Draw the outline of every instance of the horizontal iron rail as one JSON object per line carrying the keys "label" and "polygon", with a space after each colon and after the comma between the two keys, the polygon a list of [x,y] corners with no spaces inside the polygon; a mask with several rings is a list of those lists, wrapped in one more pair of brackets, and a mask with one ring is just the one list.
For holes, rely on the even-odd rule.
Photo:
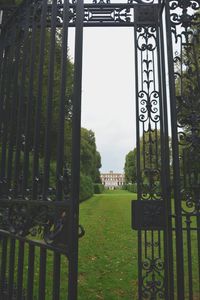
{"label": "horizontal iron rail", "polygon": [[[158,5],[161,13],[163,9],[163,3],[158,4],[146,3],[141,4],[137,3],[84,3],[84,19],[83,26],[86,27],[131,27],[135,26],[134,15],[134,11],[135,7],[141,7],[145,5],[146,7],[154,5]],[[68,25],[70,27],[75,27],[76,21],[76,4],[69,4],[69,9],[71,16],[70,21]],[[9,20],[4,24],[0,25],[0,28],[4,29],[8,28],[16,14],[17,11],[19,11],[19,6],[13,13]],[[62,11],[64,6],[63,4],[58,4],[56,9]],[[57,22],[56,27],[58,28],[63,26],[62,22]],[[51,3],[48,6],[48,13],[51,13]],[[150,26],[151,22],[147,21],[146,25]],[[52,25],[47,23],[46,27],[50,27]],[[3,6],[0,6],[0,10],[3,9]]]}
{"label": "horizontal iron rail", "polygon": [[25,242],[30,245],[36,246],[47,250],[56,251],[56,253],[58,253],[66,255],[68,258],[69,252],[69,250],[67,246],[66,247],[65,245],[66,249],[57,247],[53,245],[47,244],[43,241],[31,239],[10,233],[10,232],[0,229],[0,235],[4,236],[8,238],[12,238],[20,241]]}

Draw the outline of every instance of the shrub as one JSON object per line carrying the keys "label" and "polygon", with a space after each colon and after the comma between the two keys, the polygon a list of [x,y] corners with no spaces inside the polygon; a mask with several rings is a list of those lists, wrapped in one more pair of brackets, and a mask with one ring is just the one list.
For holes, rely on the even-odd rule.
{"label": "shrub", "polygon": [[91,177],[81,174],[80,177],[80,202],[84,201],[91,197],[92,196],[94,192],[93,183]]}
{"label": "shrub", "polygon": [[104,185],[96,183],[94,184],[93,185],[94,189],[94,193],[97,194],[101,194],[104,190]]}

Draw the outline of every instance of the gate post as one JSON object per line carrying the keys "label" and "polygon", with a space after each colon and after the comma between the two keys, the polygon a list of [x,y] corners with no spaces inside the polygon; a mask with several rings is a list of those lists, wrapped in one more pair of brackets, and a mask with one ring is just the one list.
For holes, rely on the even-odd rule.
{"label": "gate post", "polygon": [[83,36],[83,27],[84,9],[84,5],[83,0],[77,0],[76,7],[76,23],[75,52],[74,75],[73,105],[72,118],[72,183],[72,190],[70,200],[70,240],[69,263],[69,279],[68,300],[76,300],[77,298],[78,265],[78,241],[79,219],[79,199],[80,177],[80,154],[81,114],[81,104],[82,70],[82,58]]}
{"label": "gate post", "polygon": [[138,230],[138,299],[161,299],[174,300],[173,271],[172,230],[171,217],[170,169],[170,159],[168,129],[167,102],[166,86],[164,42],[162,22],[163,5],[152,3],[150,4],[137,4],[135,7],[135,27],[134,31],[135,35],[135,63],[136,95],[136,115],[137,137],[137,176],[138,194],[137,201],[133,201],[132,205],[133,213],[133,219],[132,228]]}
{"label": "gate post", "polygon": [[183,243],[182,220],[181,202],[180,185],[180,170],[179,159],[178,138],[177,125],[176,102],[175,85],[174,72],[173,49],[172,43],[171,28],[170,14],[169,1],[166,1],[165,9],[166,11],[166,34],[167,38],[168,60],[169,83],[170,101],[171,119],[172,141],[172,146],[173,168],[173,178],[174,196],[175,210],[176,244],[176,251],[177,285],[177,299],[184,299],[185,295],[184,286],[184,270],[183,247]]}
{"label": "gate post", "polygon": [[159,66],[159,70],[161,81],[160,83],[162,87],[162,119],[161,117],[162,125],[162,143],[161,141],[162,149],[162,179],[163,195],[165,210],[164,215],[166,227],[165,228],[164,238],[165,272],[165,280],[166,298],[170,300],[174,300],[174,283],[173,260],[173,253],[172,230],[172,220],[171,216],[172,212],[171,201],[171,197],[170,174],[170,154],[169,141],[168,118],[167,93],[166,88],[166,69],[165,62],[166,64],[165,55],[165,41],[163,23],[163,13],[164,5],[160,12],[159,19],[160,26],[159,27],[159,39],[158,46]]}

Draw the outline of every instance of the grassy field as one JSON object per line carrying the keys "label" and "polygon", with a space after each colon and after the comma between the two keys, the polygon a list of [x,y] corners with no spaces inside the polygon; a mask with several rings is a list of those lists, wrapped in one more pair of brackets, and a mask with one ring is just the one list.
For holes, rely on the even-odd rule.
{"label": "grassy field", "polygon": [[89,200],[81,204],[80,211],[80,223],[85,227],[86,235],[80,241],[79,274],[79,299],[83,300],[96,299],[114,300],[123,299],[137,299],[137,258],[137,246],[136,233],[131,228],[131,200],[137,196],[125,191],[108,191],[100,195],[96,195]]}

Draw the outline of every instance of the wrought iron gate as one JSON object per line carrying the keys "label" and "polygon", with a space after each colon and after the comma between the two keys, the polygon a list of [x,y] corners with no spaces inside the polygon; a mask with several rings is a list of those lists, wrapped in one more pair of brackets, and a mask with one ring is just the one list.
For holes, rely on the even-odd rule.
{"label": "wrought iron gate", "polygon": [[[112,3],[108,0],[91,1],[47,0],[25,0],[19,8],[1,6],[0,63],[0,162],[0,299],[60,299],[60,289],[71,300],[77,300],[78,239],[84,232],[78,221],[79,217],[79,170],[82,60],[83,26],[128,26],[134,29],[135,58],[137,151],[137,172],[138,200],[132,203],[132,227],[138,231],[138,299],[199,299],[200,295],[200,162],[200,86],[199,63],[200,49],[199,45],[200,31],[199,14],[200,0],[123,0],[119,3]],[[67,57],[68,35],[68,27],[76,27],[74,73]],[[65,275],[68,280],[68,287],[61,286],[61,266],[66,269]],[[73,92],[68,84],[73,81]]]}

